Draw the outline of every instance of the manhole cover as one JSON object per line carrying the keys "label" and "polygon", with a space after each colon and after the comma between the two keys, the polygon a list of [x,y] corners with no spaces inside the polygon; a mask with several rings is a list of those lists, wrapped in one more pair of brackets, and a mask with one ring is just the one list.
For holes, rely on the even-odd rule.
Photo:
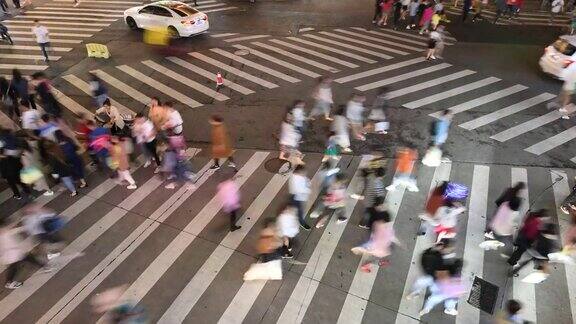
{"label": "manhole cover", "polygon": [[291,169],[291,165],[290,162],[276,158],[274,158],[267,161],[266,161],[265,165],[265,169],[270,172],[272,173],[285,174],[289,173]]}
{"label": "manhole cover", "polygon": [[235,50],[234,54],[240,56],[244,56],[249,54],[249,50],[245,49],[240,49],[236,51]]}

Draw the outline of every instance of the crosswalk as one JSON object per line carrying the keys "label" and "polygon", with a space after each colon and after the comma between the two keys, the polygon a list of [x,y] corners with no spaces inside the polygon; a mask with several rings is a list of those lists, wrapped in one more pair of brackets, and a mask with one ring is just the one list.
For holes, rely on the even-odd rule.
{"label": "crosswalk", "polygon": [[[110,287],[127,284],[124,297],[145,307],[151,322],[168,323],[194,322],[241,323],[271,322],[284,323],[369,323],[380,317],[396,323],[416,323],[420,320],[436,323],[488,323],[491,316],[467,304],[465,295],[459,302],[459,314],[455,317],[436,310],[419,319],[418,313],[423,303],[423,298],[405,299],[415,278],[420,274],[419,254],[435,240],[430,236],[416,236],[419,226],[418,215],[429,191],[446,179],[469,186],[471,192],[466,205],[469,210],[460,217],[457,253],[465,258],[464,275],[467,281],[477,275],[499,287],[497,309],[503,300],[515,297],[527,306],[523,314],[527,320],[572,323],[576,311],[574,303],[576,267],[556,264],[548,280],[536,286],[524,284],[517,278],[506,278],[507,267],[499,252],[509,253],[510,247],[497,252],[478,249],[486,226],[496,208],[493,202],[505,188],[518,181],[525,181],[529,187],[523,195],[523,210],[548,208],[554,221],[566,230],[569,219],[557,209],[573,184],[574,170],[461,163],[443,163],[438,168],[417,167],[419,193],[400,190],[387,193],[386,198],[401,245],[390,257],[391,266],[365,273],[359,270],[362,258],[351,253],[350,249],[369,237],[367,231],[357,227],[364,210],[362,201],[348,199],[346,207],[347,223],[339,224],[332,218],[325,228],[299,233],[294,245],[295,260],[284,261],[284,280],[245,282],[241,278],[256,256],[255,245],[263,219],[273,216],[287,198],[287,176],[268,172],[266,163],[277,156],[275,152],[238,150],[235,157],[239,170],[237,180],[242,196],[241,229],[231,233],[227,231],[228,219],[214,194],[218,183],[228,178],[233,170],[210,170],[210,158],[199,148],[189,148],[188,155],[197,174],[194,187],[184,186],[171,190],[163,188],[163,181],[148,168],[136,167],[133,174],[140,187],[132,192],[96,172],[89,175],[89,185],[75,199],[57,192],[55,196],[36,198],[37,202],[55,210],[69,220],[64,235],[67,240],[62,256],[54,262],[54,271],[48,274],[25,267],[20,275],[25,282],[18,290],[0,289],[0,322],[5,323],[80,323],[102,322],[101,314],[91,312],[90,299]],[[319,168],[322,155],[309,153],[305,158],[308,174],[312,179],[311,198],[306,207],[309,212],[319,197]],[[357,176],[363,157],[344,156],[338,166],[350,180],[347,192],[353,194],[361,181]],[[21,206],[16,200],[0,201],[1,209],[19,215]],[[385,181],[389,182],[393,175],[390,161]]]}
{"label": "crosswalk", "polygon": [[[508,19],[508,16],[504,17],[500,17],[496,24],[501,25],[516,25],[545,26],[566,27],[570,25],[571,21],[571,13],[562,13],[555,15],[554,19],[551,22],[550,16],[550,12],[539,11],[527,12],[521,11],[520,14],[512,19]],[[483,10],[482,11],[482,17],[491,23],[494,22],[496,15],[496,8],[488,8]],[[453,16],[462,16],[462,7],[449,7],[445,9],[445,12]],[[471,11],[471,16],[473,16],[475,12]]]}

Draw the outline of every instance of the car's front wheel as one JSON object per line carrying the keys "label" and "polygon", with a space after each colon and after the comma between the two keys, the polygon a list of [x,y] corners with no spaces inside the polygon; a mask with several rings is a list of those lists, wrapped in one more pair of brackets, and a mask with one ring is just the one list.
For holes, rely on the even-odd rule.
{"label": "car's front wheel", "polygon": [[173,26],[169,26],[168,29],[168,33],[171,38],[176,38],[180,37],[179,33],[175,27]]}
{"label": "car's front wheel", "polygon": [[126,20],[126,22],[129,28],[133,30],[139,29],[138,28],[136,21],[131,17],[127,17]]}

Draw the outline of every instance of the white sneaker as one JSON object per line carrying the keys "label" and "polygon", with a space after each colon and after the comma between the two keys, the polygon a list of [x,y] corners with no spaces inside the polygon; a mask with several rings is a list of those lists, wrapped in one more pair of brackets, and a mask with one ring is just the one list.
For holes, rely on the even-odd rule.
{"label": "white sneaker", "polygon": [[566,108],[562,107],[563,108],[559,108],[558,111],[562,113],[564,113],[568,112]]}
{"label": "white sneaker", "polygon": [[172,183],[170,183],[166,185],[165,186],[166,189],[175,189],[175,185],[172,181]]}
{"label": "white sneaker", "polygon": [[362,195],[356,194],[352,194],[349,196],[353,199],[359,200],[363,200],[365,197]]}
{"label": "white sneaker", "polygon": [[494,236],[492,231],[488,232],[487,231],[484,235],[484,237],[490,239],[490,240],[494,240]]}
{"label": "white sneaker", "polygon": [[391,185],[389,187],[388,185],[385,189],[388,191],[393,191],[397,188],[395,186]]}
{"label": "white sneaker", "polygon": [[11,282],[6,284],[5,287],[5,288],[10,289],[15,289],[20,288],[23,284],[22,282],[14,281]]}
{"label": "white sneaker", "polygon": [[228,166],[232,168],[236,168],[236,164],[232,162],[229,162]]}
{"label": "white sneaker", "polygon": [[564,115],[560,118],[568,120],[569,119],[571,118],[567,115]]}
{"label": "white sneaker", "polygon": [[54,192],[52,190],[48,190],[44,192],[43,195],[46,196],[50,196],[54,195]]}
{"label": "white sneaker", "polygon": [[430,58],[433,60],[436,60],[436,57],[433,55],[432,54]]}
{"label": "white sneaker", "polygon": [[47,254],[47,258],[49,261],[55,258],[56,258],[62,254],[59,252],[55,252],[57,253],[49,253]]}
{"label": "white sneaker", "polygon": [[53,271],[54,269],[54,268],[49,266],[45,266],[39,271],[42,273],[49,273]]}
{"label": "white sneaker", "polygon": [[127,186],[127,189],[132,190],[136,189],[137,187],[137,185],[135,184],[131,184]]}
{"label": "white sneaker", "polygon": [[450,315],[455,316],[459,313],[458,312],[456,309],[452,309],[450,310],[446,309],[445,308],[444,313]]}
{"label": "white sneaker", "polygon": [[148,160],[144,163],[143,167],[146,168],[150,166],[151,165],[151,161],[149,160]]}
{"label": "white sneaker", "polygon": [[408,187],[408,191],[413,192],[419,192],[419,188],[417,187]]}
{"label": "white sneaker", "polygon": [[154,171],[154,174],[156,174],[160,172],[160,167],[156,167]]}

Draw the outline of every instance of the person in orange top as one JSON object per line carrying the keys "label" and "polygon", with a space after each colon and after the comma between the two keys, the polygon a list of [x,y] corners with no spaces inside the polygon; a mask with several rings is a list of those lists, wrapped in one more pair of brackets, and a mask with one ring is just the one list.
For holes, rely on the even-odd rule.
{"label": "person in orange top", "polygon": [[230,139],[226,128],[223,122],[223,118],[217,115],[213,115],[210,120],[211,127],[212,147],[212,158],[214,159],[214,163],[210,169],[220,169],[219,159],[225,159],[229,161],[229,166],[233,168],[237,171],[232,155],[233,155],[233,150],[231,146]]}
{"label": "person in orange top", "polygon": [[415,162],[417,158],[417,154],[416,150],[408,148],[402,148],[397,151],[396,164],[396,173],[393,180],[392,184],[385,188],[390,191],[394,191],[399,185],[405,186],[409,191],[414,192],[418,192],[419,190],[417,186],[416,179],[412,176],[412,172]]}

